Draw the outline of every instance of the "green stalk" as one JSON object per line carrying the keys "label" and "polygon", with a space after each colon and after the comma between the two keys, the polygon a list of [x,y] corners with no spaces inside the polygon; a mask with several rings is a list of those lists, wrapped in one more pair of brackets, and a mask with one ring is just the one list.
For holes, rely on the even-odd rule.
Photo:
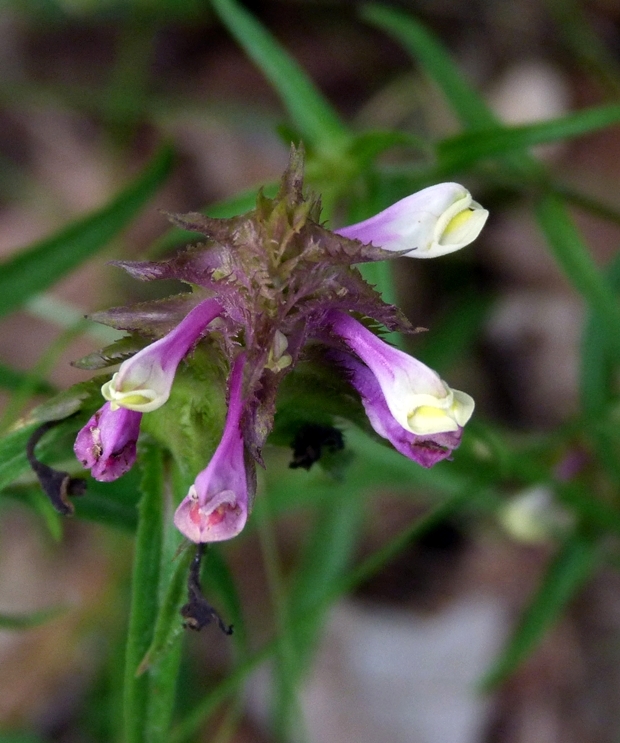
{"label": "green stalk", "polygon": [[125,743],[147,743],[146,725],[150,688],[150,674],[136,675],[140,664],[151,644],[157,613],[163,530],[163,490],[164,476],[161,450],[153,442],[146,442],[141,451],[141,461],[143,472],[141,485],[142,495],[138,508],[139,516],[135,547],[129,625],[126,649],[124,688],[124,717]]}

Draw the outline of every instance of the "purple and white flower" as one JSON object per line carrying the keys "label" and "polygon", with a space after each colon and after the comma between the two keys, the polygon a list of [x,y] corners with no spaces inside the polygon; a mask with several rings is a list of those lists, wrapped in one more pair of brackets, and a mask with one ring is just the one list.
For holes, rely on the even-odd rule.
{"label": "purple and white flower", "polygon": [[181,533],[193,542],[202,543],[227,540],[239,534],[247,521],[250,496],[245,460],[245,444],[240,426],[243,409],[243,376],[245,359],[242,354],[235,360],[229,381],[229,406],[222,438],[208,465],[196,478],[187,495],[175,512],[174,523]]}
{"label": "purple and white flower", "polygon": [[103,397],[110,402],[113,411],[121,407],[144,413],[158,409],[168,400],[178,365],[199,339],[210,322],[221,314],[223,308],[216,299],[208,299],[195,306],[176,327],[162,338],[148,346],[123,363],[120,368],[102,388]]}
{"label": "purple and white flower", "polygon": [[382,341],[363,325],[348,314],[333,310],[328,312],[326,318],[332,330],[368,367],[376,379],[391,415],[400,426],[411,434],[422,436],[459,431],[468,421],[474,411],[474,401],[468,394],[449,388],[436,372],[414,358]]}
{"label": "purple and white flower", "polygon": [[370,243],[385,250],[401,252],[407,256],[417,258],[433,258],[453,252],[471,243],[480,233],[488,217],[488,211],[475,201],[467,189],[456,183],[442,183],[424,189],[397,202],[378,214],[362,222],[336,230],[337,234],[350,239],[357,239],[364,243]]}
{"label": "purple and white flower", "polygon": [[378,435],[388,440],[398,452],[426,468],[430,468],[439,462],[451,456],[453,450],[459,446],[462,435],[461,426],[456,430],[424,435],[415,434],[401,425],[391,413],[380,385],[370,368],[350,354],[338,351],[332,351],[329,356],[342,368],[348,372],[350,382],[360,395],[369,422]]}

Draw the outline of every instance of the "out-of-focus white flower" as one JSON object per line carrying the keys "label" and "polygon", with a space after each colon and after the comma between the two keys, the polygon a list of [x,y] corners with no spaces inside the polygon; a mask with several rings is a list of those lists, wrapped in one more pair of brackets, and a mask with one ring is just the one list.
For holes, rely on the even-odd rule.
{"label": "out-of-focus white flower", "polygon": [[527,543],[543,543],[567,530],[574,524],[574,519],[569,512],[556,502],[552,489],[546,486],[540,485],[523,490],[513,497],[501,508],[498,514],[499,521],[504,528],[515,540]]}

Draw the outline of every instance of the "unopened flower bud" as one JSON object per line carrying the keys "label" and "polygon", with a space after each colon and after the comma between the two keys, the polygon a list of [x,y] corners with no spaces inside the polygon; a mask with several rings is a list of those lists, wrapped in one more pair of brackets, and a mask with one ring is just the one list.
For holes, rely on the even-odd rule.
{"label": "unopened flower bud", "polygon": [[196,478],[187,495],[176,510],[174,522],[179,531],[190,540],[199,543],[227,540],[239,534],[245,525],[248,516],[249,490],[245,461],[244,443],[240,425],[243,408],[243,374],[244,356],[236,358],[231,374],[229,407],[222,438],[207,467]]}

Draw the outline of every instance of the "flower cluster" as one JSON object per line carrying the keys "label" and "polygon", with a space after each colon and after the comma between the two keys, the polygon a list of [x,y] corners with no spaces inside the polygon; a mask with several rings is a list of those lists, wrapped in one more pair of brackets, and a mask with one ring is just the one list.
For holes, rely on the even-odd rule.
{"label": "flower cluster", "polygon": [[142,417],[168,403],[176,374],[205,346],[219,360],[228,377],[228,409],[220,443],[176,510],[175,525],[187,538],[199,544],[232,538],[244,528],[253,500],[256,463],[262,463],[261,450],[273,426],[277,389],[311,346],[320,349],[326,361],[337,366],[357,392],[373,429],[403,454],[426,468],[447,457],[459,444],[463,427],[473,413],[474,401],[466,394],[450,388],[436,373],[417,360],[384,342],[366,326],[371,320],[391,330],[409,331],[410,325],[397,308],[384,302],[353,265],[403,255],[434,258],[469,244],[481,231],[488,214],[461,185],[450,183],[435,185],[400,201],[371,219],[332,233],[320,223],[320,202],[302,195],[303,155],[294,148],[278,194],[273,200],[260,194],[254,211],[231,219],[212,219],[196,213],[170,216],[177,225],[206,235],[206,242],[186,249],[167,261],[152,262],[123,262],[119,264],[138,280],[175,279],[189,285],[192,290],[160,301],[98,313],[96,319],[126,331],[154,336],[156,340],[122,362],[118,371],[101,387],[105,403],[79,432],[74,446],[77,457],[98,481],[113,481],[133,466]]}

